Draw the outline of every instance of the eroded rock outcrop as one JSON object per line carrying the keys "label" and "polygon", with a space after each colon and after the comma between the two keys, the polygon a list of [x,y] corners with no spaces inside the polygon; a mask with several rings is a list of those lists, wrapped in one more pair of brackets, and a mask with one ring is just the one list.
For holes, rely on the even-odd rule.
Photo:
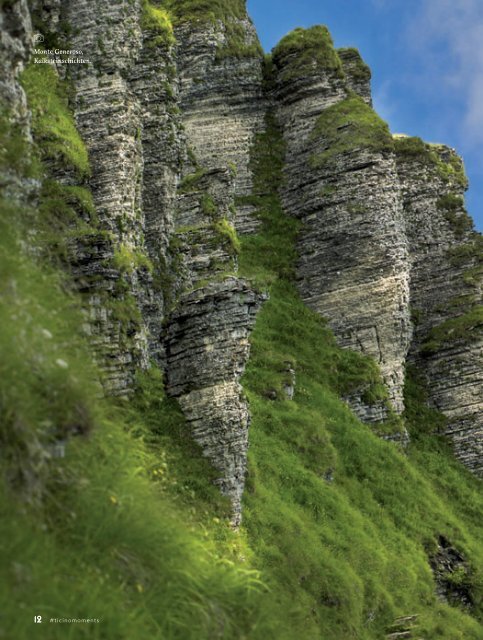
{"label": "eroded rock outcrop", "polygon": [[[239,521],[246,462],[249,414],[239,381],[248,353],[248,337],[262,297],[236,277],[238,242],[234,228],[235,190],[248,181],[248,149],[251,134],[250,104],[240,129],[234,132],[232,150],[214,166],[205,152],[200,160],[187,145],[180,117],[177,64],[179,60],[169,16],[146,2],[112,3],[108,6],[93,0],[76,3],[32,3],[36,24],[43,32],[46,45],[82,50],[87,62],[77,65],[49,65],[44,74],[61,107],[82,156],[81,168],[64,155],[46,154],[43,158],[45,183],[61,202],[73,194],[84,199],[84,208],[76,203],[71,211],[83,228],[77,233],[73,218],[63,260],[85,302],[86,320],[84,327],[102,370],[105,392],[126,397],[133,391],[135,373],[154,360],[167,372],[167,380],[184,379],[184,388],[168,383],[168,391],[177,397],[193,429],[193,435],[220,472],[220,487],[233,501],[235,523]],[[261,67],[253,26],[245,44],[257,47],[243,60],[220,63],[220,78],[227,92],[230,73],[242,78],[246,60]],[[26,51],[17,59],[9,53],[4,59],[12,66],[9,91],[20,107],[26,102],[17,77],[22,57],[26,61]],[[25,3],[13,3],[12,17],[30,18]],[[235,29],[239,35],[250,24],[245,16]],[[236,159],[242,167],[239,175],[234,165],[226,166],[227,159]],[[30,73],[35,85],[42,81],[33,65]],[[30,134],[27,109],[24,105],[26,136]],[[243,111],[246,94],[234,101]],[[200,327],[196,324],[195,309],[202,310]],[[217,357],[204,358],[203,345]],[[68,105],[62,91],[69,86]],[[208,369],[201,371],[200,356]],[[182,324],[187,317],[192,321],[188,327]],[[41,143],[42,131],[34,134]],[[216,23],[220,34],[225,27]]]}
{"label": "eroded rock outcrop", "polygon": [[[200,20],[191,21],[181,13],[175,31],[178,42],[178,61],[182,118],[190,148],[202,165],[208,168],[231,166],[235,172],[235,196],[249,195],[252,184],[252,178],[249,166],[249,153],[255,134],[263,128],[266,104],[263,88],[263,55],[254,26],[244,9],[232,14],[227,5],[226,12],[215,10],[215,18],[202,15]],[[258,222],[252,217],[253,209],[247,202],[238,201],[235,221],[236,229],[241,233],[254,232]]]}
{"label": "eroded rock outcrop", "polygon": [[[363,64],[352,52],[342,54],[343,63],[334,48],[328,32],[321,26],[306,31],[299,29],[283,39],[274,51],[273,58],[276,70],[274,95],[287,146],[286,183],[282,197],[287,212],[303,221],[298,247],[300,256],[297,272],[299,289],[305,302],[328,319],[341,346],[357,350],[374,358],[379,365],[394,409],[399,414],[403,409],[404,366],[411,333],[409,317],[409,269],[404,222],[392,140],[387,128],[366,103],[369,102],[367,72],[357,87],[365,98],[353,96],[354,68]],[[385,406],[367,407],[360,400],[351,404],[365,421],[381,421],[386,415]]]}
{"label": "eroded rock outcrop", "polygon": [[[160,2],[47,1],[30,3],[34,23],[50,43],[81,50],[89,61],[79,65],[54,65],[50,71],[65,82],[62,99],[87,149],[89,166],[81,174],[58,157],[43,157],[45,176],[61,189],[80,189],[92,195],[94,207],[73,206],[84,232],[70,234],[64,260],[86,302],[86,330],[104,372],[105,390],[124,397],[133,391],[136,370],[154,361],[166,371],[168,393],[178,398],[196,440],[220,472],[219,487],[233,501],[235,522],[239,522],[247,452],[249,413],[239,381],[249,353],[249,335],[263,297],[237,276],[238,232],[252,234],[260,222],[254,218],[250,150],[257,134],[265,128],[267,112],[282,128],[285,150],[284,182],[279,190],[286,213],[301,220],[296,280],[304,302],[328,319],[340,345],[370,355],[379,366],[388,396],[369,403],[362,389],[346,399],[365,422],[380,422],[403,411],[403,389],[407,356],[423,375],[432,405],[445,413],[457,456],[477,474],[482,470],[481,344],[478,333],[481,286],[481,237],[472,231],[461,200],[466,185],[455,153],[442,146],[413,145],[393,136],[371,108],[370,72],[355,49],[335,50],[327,28],[297,29],[282,40],[265,63],[253,25],[241,2],[228,9],[222,2],[190,16],[184,4],[170,4],[170,15]],[[30,137],[29,114],[17,75],[27,58],[32,34],[27,3],[18,0],[2,4],[1,90],[26,139]],[[294,394],[293,370],[288,368],[287,399]]]}
{"label": "eroded rock outcrop", "polygon": [[246,281],[235,278],[228,278],[222,282],[213,283],[182,296],[171,318],[167,338],[167,391],[178,399],[190,425],[193,436],[221,474],[218,483],[223,493],[231,498],[234,510],[233,523],[238,524],[241,517],[241,501],[245,478],[248,441],[249,411],[239,382],[249,355],[249,335],[255,321],[255,316],[263,298],[254,292]]}
{"label": "eroded rock outcrop", "polygon": [[265,110],[262,88],[262,53],[254,26],[244,11],[237,15],[225,15],[220,15],[219,19],[190,21],[182,19],[176,30],[179,54],[178,59],[182,117],[189,142],[201,164],[209,168],[232,164],[236,167],[235,189],[237,195],[244,195],[250,192],[251,178],[248,166],[250,148],[254,134],[262,127]]}
{"label": "eroded rock outcrop", "polygon": [[17,123],[28,121],[28,116],[25,95],[18,81],[19,73],[28,59],[32,43],[32,30],[31,19],[26,0],[3,4],[0,13],[0,31],[1,35],[0,42],[0,93],[2,104],[2,110],[8,109],[15,114]]}
{"label": "eroded rock outcrop", "polygon": [[[104,383],[110,394],[126,395],[130,392],[136,367],[146,367],[149,358],[146,331],[140,319],[139,307],[144,276],[136,263],[137,252],[145,253],[142,208],[142,182],[143,160],[141,135],[142,117],[140,101],[131,88],[129,78],[140,58],[143,42],[140,20],[141,2],[128,4],[122,11],[117,3],[104,4],[89,0],[84,0],[78,3],[66,3],[62,16],[72,31],[69,44],[74,50],[83,50],[90,59],[90,64],[76,65],[69,69],[75,91],[74,111],[78,128],[88,150],[92,173],[89,182],[101,228],[108,233],[112,244],[111,256],[100,263],[95,280],[87,279],[83,291],[89,302],[92,340],[97,346],[99,354],[98,358],[105,372]],[[115,255],[125,255],[126,260],[116,266]],[[132,264],[127,264],[132,255]]]}
{"label": "eroded rock outcrop", "polygon": [[399,176],[401,181],[411,264],[411,307],[415,328],[409,359],[424,380],[432,406],[443,412],[448,419],[446,431],[453,441],[456,455],[467,466],[479,475],[483,474],[483,404],[482,400],[483,368],[483,348],[481,306],[481,236],[473,231],[472,222],[464,208],[464,193],[467,183],[461,160],[452,149],[441,145],[427,145],[418,138],[396,137]]}
{"label": "eroded rock outcrop", "polygon": [[430,563],[434,576],[436,584],[436,592],[440,600],[447,603],[465,608],[471,608],[474,603],[471,584],[471,570],[462,553],[456,548],[451,543],[448,539],[443,536],[439,536],[436,551],[430,558]]}

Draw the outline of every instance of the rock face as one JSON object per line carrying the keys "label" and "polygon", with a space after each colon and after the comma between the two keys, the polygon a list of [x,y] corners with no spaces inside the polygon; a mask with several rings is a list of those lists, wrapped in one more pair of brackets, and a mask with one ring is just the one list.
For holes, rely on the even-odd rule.
{"label": "rock face", "polygon": [[[62,17],[72,28],[70,47],[86,51],[92,63],[85,65],[76,65],[69,69],[75,89],[75,115],[77,126],[88,150],[93,174],[89,182],[102,229],[109,234],[112,242],[112,257],[117,252],[146,251],[144,240],[144,222],[141,203],[143,184],[142,178],[144,161],[141,136],[142,122],[141,101],[131,87],[130,77],[137,65],[142,67],[141,56],[143,43],[140,25],[140,2],[132,3],[122,11],[117,3],[102,4],[91,0],[84,0],[75,4],[67,3]],[[121,276],[113,263],[105,260],[106,269],[99,268],[100,277],[86,294],[91,312],[91,333],[100,353],[99,360],[104,365],[105,375],[104,383],[110,394],[127,395],[132,386],[135,368],[148,365],[147,331],[141,322],[132,321],[127,332],[128,341],[108,302],[112,297],[121,305],[127,304],[127,294],[132,307],[141,303],[144,276],[134,264]],[[119,278],[125,280],[128,293],[115,292]],[[136,83],[141,83],[143,70],[137,70]]]}
{"label": "rock face", "polygon": [[479,476],[483,473],[483,409],[482,392],[483,374],[481,318],[478,308],[481,303],[481,236],[472,230],[472,223],[464,208],[464,192],[466,184],[462,162],[453,150],[441,145],[425,145],[419,139],[396,138],[399,177],[401,181],[411,264],[411,305],[415,328],[409,359],[424,379],[432,406],[443,412],[448,419],[447,434],[453,439],[456,456]]}
{"label": "rock face", "polygon": [[[197,441],[220,472],[219,486],[233,501],[235,523],[240,520],[240,502],[244,484],[249,415],[239,382],[249,351],[248,336],[263,297],[253,292],[249,284],[236,278],[238,245],[234,226],[234,189],[248,189],[248,150],[252,133],[258,125],[250,120],[251,103],[244,116],[245,93],[234,100],[235,111],[244,122],[233,134],[232,149],[215,163],[203,152],[204,167],[188,148],[180,116],[178,56],[171,25],[154,21],[150,5],[141,2],[105,4],[90,0],[74,3],[32,3],[35,19],[48,44],[83,51],[87,64],[57,67],[56,73],[70,85],[70,108],[89,155],[90,175],[82,177],[56,161],[46,163],[46,177],[60,188],[81,188],[92,193],[97,221],[90,230],[68,240],[67,266],[86,304],[85,328],[103,373],[104,390],[111,395],[127,396],[133,391],[135,370],[148,367],[153,360],[166,371],[168,393],[178,397]],[[31,38],[29,11],[23,2],[2,9],[2,24],[11,25],[17,39],[3,39],[6,84],[3,91],[24,121],[26,136],[30,135],[25,97],[17,78],[22,60],[26,60]],[[220,81],[228,92],[228,75],[258,74],[257,91],[261,97],[261,61],[252,55],[250,59],[220,63]],[[241,173],[225,164],[230,160],[240,161]],[[196,37],[191,50],[183,49],[188,59],[196,55]],[[25,33],[18,39],[20,22]],[[251,25],[245,17],[241,29]]]}
{"label": "rock face", "polygon": [[234,524],[239,524],[241,516],[241,501],[244,484],[248,439],[249,412],[239,381],[249,354],[248,338],[255,321],[256,313],[262,301],[262,297],[254,293],[247,282],[236,278],[228,278],[222,282],[210,284],[181,297],[177,308],[172,315],[167,337],[167,391],[178,399],[190,425],[193,436],[221,474],[218,484],[224,494],[230,497],[234,508]]}
{"label": "rock face", "polygon": [[[393,147],[390,135],[368,105],[368,76],[357,87],[366,100],[352,97],[350,91],[354,85],[355,54],[343,54],[344,66],[333,48],[329,34],[322,27],[306,31],[299,30],[283,39],[274,52],[276,86],[274,94],[287,145],[286,183],[283,198],[286,212],[303,220],[298,249],[300,255],[297,277],[302,298],[312,308],[328,319],[341,346],[361,351],[374,358],[380,366],[393,408],[400,414],[403,409],[404,365],[411,332],[409,317],[409,273],[406,235]],[[385,417],[384,407],[370,408],[357,401],[351,404],[362,419],[380,421]],[[304,65],[300,65],[300,48],[305,56]],[[347,81],[344,71],[347,67],[352,74]]]}
{"label": "rock face", "polygon": [[370,69],[363,61],[357,49],[351,48],[344,48],[336,50],[341,61],[344,72],[346,76],[346,81],[349,88],[358,95],[370,106],[372,106],[372,100],[370,80],[371,80],[371,73]]}
{"label": "rock face", "polygon": [[[247,196],[251,191],[252,179],[249,167],[250,149],[256,133],[262,129],[266,110],[266,103],[263,91],[262,72],[263,56],[255,29],[248,15],[244,12],[237,16],[228,16],[214,21],[194,22],[184,21],[175,29],[178,42],[178,62],[180,89],[180,108],[189,146],[201,164],[208,168],[231,166],[235,171],[235,196]],[[254,207],[239,201],[234,222],[239,233],[254,232],[258,223],[251,215]]]}
{"label": "rock face", "polygon": [[[197,23],[184,22],[175,30],[178,43],[178,61],[180,88],[180,104],[183,122],[189,143],[202,165],[210,168],[231,163],[236,167],[237,174],[235,184],[236,195],[247,195],[251,188],[251,178],[248,166],[250,147],[255,133],[262,128],[265,109],[262,87],[262,60],[257,35],[251,21],[246,14],[236,18],[230,18],[229,23],[219,20],[213,22]],[[242,34],[242,42],[236,45],[242,51],[232,51],[230,47],[230,31],[236,29]]]}
{"label": "rock face", "polygon": [[18,75],[28,58],[32,44],[32,28],[30,15],[26,0],[4,4],[0,13],[0,31],[1,35],[0,44],[0,92],[2,108],[10,110],[16,116],[15,120],[18,124],[24,121],[25,125],[28,117],[25,95],[18,81]]}
{"label": "rock face", "polygon": [[[233,503],[235,524],[239,522],[248,444],[249,411],[239,381],[249,354],[249,336],[263,297],[237,276],[238,233],[254,233],[259,223],[253,216],[250,148],[271,114],[280,124],[286,148],[284,179],[280,192],[286,213],[301,220],[296,280],[305,303],[328,319],[341,346],[363,352],[378,362],[388,397],[369,406],[361,391],[346,400],[365,422],[380,422],[403,411],[404,370],[408,361],[422,374],[432,404],[445,413],[457,456],[476,473],[482,474],[481,339],[478,343],[481,237],[473,231],[463,207],[464,177],[461,164],[453,150],[393,136],[371,108],[370,72],[355,49],[335,50],[326,27],[294,30],[275,49],[270,60],[265,62],[254,28],[241,2],[234,9],[217,2],[209,12],[201,2],[197,15],[188,15],[185,3],[172,4],[172,15],[147,1],[35,0],[12,0],[1,4],[0,85],[3,106],[26,140],[31,140],[30,115],[18,75],[31,54],[32,20],[46,45],[83,50],[86,64],[48,66],[63,82],[65,107],[89,154],[90,171],[80,175],[56,158],[44,158],[44,185],[51,180],[60,189],[80,189],[92,195],[96,214],[76,210],[84,232],[70,236],[64,261],[85,301],[87,333],[102,369],[105,393],[126,397],[133,392],[136,371],[154,362],[164,370],[168,393],[179,400],[193,435],[220,473],[218,484]],[[288,362],[285,395],[291,400],[295,389],[295,372]]]}

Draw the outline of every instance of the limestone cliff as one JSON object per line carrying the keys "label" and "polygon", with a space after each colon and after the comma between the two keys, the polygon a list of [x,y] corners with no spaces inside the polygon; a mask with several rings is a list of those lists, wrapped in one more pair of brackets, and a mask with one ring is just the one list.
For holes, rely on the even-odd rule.
{"label": "limestone cliff", "polygon": [[[283,192],[286,212],[299,217],[303,222],[298,248],[300,256],[297,275],[300,291],[306,303],[328,319],[342,346],[358,350],[374,358],[379,365],[394,409],[400,414],[403,408],[404,365],[411,331],[409,319],[409,278],[406,235],[392,142],[385,126],[362,100],[352,93],[352,81],[348,80],[341,61],[326,30],[318,27],[309,30],[298,30],[281,41],[275,50],[273,58],[276,69],[275,99],[287,143],[286,185]],[[361,418],[372,420],[383,420],[384,407],[362,409]],[[367,101],[367,87],[362,87],[363,93]]]}
{"label": "limestone cliff", "polygon": [[[279,123],[285,144],[284,182],[279,190],[285,213],[300,220],[296,282],[304,303],[326,318],[340,346],[361,352],[378,363],[386,393],[368,402],[365,388],[354,389],[345,398],[363,421],[379,423],[404,412],[403,392],[407,362],[412,363],[424,379],[430,402],[448,417],[447,433],[454,439],[456,455],[476,473],[482,474],[481,389],[481,342],[478,338],[481,273],[478,269],[480,240],[463,208],[464,178],[461,162],[452,150],[393,136],[371,107],[370,72],[355,49],[335,50],[326,27],[296,30],[281,41],[267,62],[242,2],[214,4],[214,10],[190,15],[183,2],[63,0],[29,4],[19,0],[2,4],[2,104],[27,140],[37,144],[58,134],[41,130],[42,107],[33,89],[40,73],[62,94],[62,103],[87,154],[84,168],[53,150],[42,157],[42,176],[35,185],[47,199],[46,185],[62,195],[89,192],[94,207],[76,205],[63,260],[85,302],[85,329],[102,370],[105,393],[129,398],[135,385],[136,372],[155,364],[164,370],[167,392],[178,399],[193,435],[220,474],[218,485],[232,500],[235,522],[239,522],[248,444],[249,408],[239,382],[249,355],[249,336],[264,297],[248,281],[237,277],[238,232],[250,235],[260,226],[251,197],[253,181],[250,151],[269,111]],[[81,64],[35,64],[31,17],[47,48],[60,47],[83,51],[88,61]],[[33,126],[18,73],[27,66],[26,87]],[[396,439],[408,439],[403,424]]]}
{"label": "limestone cliff", "polygon": [[467,184],[462,163],[455,151],[442,145],[429,145],[416,138],[396,137],[398,173],[401,180],[405,218],[410,250],[411,280],[411,310],[414,326],[414,337],[409,355],[409,361],[424,380],[428,390],[431,404],[444,413],[448,420],[446,431],[453,440],[456,455],[471,469],[478,474],[482,474],[483,434],[482,376],[481,295],[481,235],[473,231],[472,222],[464,207],[464,194]]}

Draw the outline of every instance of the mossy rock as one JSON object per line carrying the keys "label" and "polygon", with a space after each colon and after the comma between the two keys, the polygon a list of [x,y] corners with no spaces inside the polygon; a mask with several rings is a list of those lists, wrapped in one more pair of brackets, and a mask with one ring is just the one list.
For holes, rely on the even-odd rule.
{"label": "mossy rock", "polygon": [[200,180],[206,175],[207,171],[208,170],[200,168],[194,172],[189,174],[183,177],[178,185],[178,192],[181,194],[196,191],[199,187]]}
{"label": "mossy rock", "polygon": [[470,236],[470,240],[467,242],[456,247],[452,247],[448,250],[447,254],[450,260],[451,264],[457,267],[463,265],[473,262],[480,265],[483,261],[483,236],[477,232],[473,232]]}
{"label": "mossy rock", "polygon": [[444,218],[450,225],[457,239],[460,238],[473,229],[473,222],[471,218],[464,209],[464,200],[462,196],[450,192],[440,197],[436,203],[437,208],[441,211]]}
{"label": "mossy rock", "polygon": [[53,163],[63,169],[68,168],[72,169],[80,179],[90,175],[90,168],[87,150],[77,130],[68,102],[69,87],[65,81],[61,81],[51,65],[31,63],[21,74],[21,82],[27,96],[28,105],[32,112],[32,128],[35,142],[41,159]]}
{"label": "mossy rock", "polygon": [[453,183],[460,188],[465,189],[469,186],[462,160],[454,151],[443,145],[426,143],[421,138],[417,137],[398,135],[394,137],[395,148],[397,155],[400,160],[414,160],[425,166],[435,170],[441,179],[448,183]]}
{"label": "mossy rock", "polygon": [[430,355],[435,353],[442,349],[451,347],[460,343],[469,344],[482,338],[483,324],[483,305],[477,305],[466,313],[458,317],[449,319],[445,321],[431,330],[421,348],[422,355]]}
{"label": "mossy rock", "polygon": [[288,34],[277,44],[272,53],[272,59],[273,63],[280,73],[280,80],[287,81],[298,78],[303,79],[309,76],[325,72],[338,78],[344,78],[344,73],[341,61],[334,47],[331,35],[326,26],[318,25],[307,29],[297,28]]}
{"label": "mossy rock", "polygon": [[358,81],[369,82],[372,76],[370,68],[363,60],[359,52],[356,48],[351,47],[347,48],[341,48],[336,50],[343,63],[344,69],[351,78]]}
{"label": "mossy rock", "polygon": [[326,109],[319,117],[311,134],[311,141],[315,144],[322,140],[321,150],[312,155],[310,161],[312,168],[318,168],[323,166],[339,155],[357,150],[368,150],[373,152],[382,153],[392,152],[394,148],[393,140],[387,124],[359,97],[353,94],[344,100]]}
{"label": "mossy rock", "polygon": [[5,172],[14,173],[28,177],[38,177],[40,173],[40,167],[33,154],[29,144],[20,126],[12,121],[11,115],[7,107],[2,107],[0,102],[0,171]]}

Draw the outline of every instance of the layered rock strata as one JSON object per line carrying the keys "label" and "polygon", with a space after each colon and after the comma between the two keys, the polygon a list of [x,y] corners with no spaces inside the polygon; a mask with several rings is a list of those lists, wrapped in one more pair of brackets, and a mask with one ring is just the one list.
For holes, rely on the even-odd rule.
{"label": "layered rock strata", "polygon": [[[256,133],[262,129],[266,107],[263,90],[263,56],[255,29],[247,14],[244,12],[238,16],[227,16],[223,19],[194,21],[181,21],[175,31],[178,42],[178,62],[182,117],[189,145],[202,165],[208,168],[231,166],[235,172],[235,195],[239,197],[249,195],[252,185],[252,177],[249,165],[249,153]],[[253,207],[239,199],[235,223],[238,233],[250,233],[257,229],[257,221],[253,215]]]}
{"label": "layered rock strata", "polygon": [[[83,50],[88,64],[55,66],[57,74],[69,83],[69,104],[89,154],[92,175],[80,177],[55,160],[46,162],[46,176],[62,187],[81,187],[92,192],[98,223],[79,208],[78,214],[90,231],[68,240],[68,266],[87,303],[86,329],[103,368],[107,393],[126,396],[133,391],[135,371],[155,360],[166,372],[168,393],[179,399],[193,434],[220,473],[219,486],[233,501],[235,523],[239,521],[245,469],[249,416],[239,382],[248,354],[248,337],[262,298],[236,276],[238,243],[235,230],[253,234],[257,226],[249,196],[253,187],[249,151],[268,111],[280,122],[286,147],[286,163],[281,194],[285,210],[302,221],[298,245],[297,283],[304,302],[328,319],[341,346],[361,351],[378,362],[389,398],[369,405],[362,391],[347,398],[356,413],[367,422],[382,422],[391,411],[403,411],[402,389],[407,356],[423,375],[432,405],[445,413],[457,456],[477,474],[482,470],[481,383],[481,340],[478,335],[481,282],[481,237],[473,233],[461,201],[465,186],[461,165],[452,151],[442,146],[411,145],[394,139],[371,108],[370,72],[355,49],[335,50],[326,28],[296,29],[275,48],[270,64],[265,64],[255,31],[241,4],[232,13],[221,4],[189,16],[185,4],[172,4],[174,30],[162,5],[139,0],[124,2],[33,0],[30,4],[35,26],[45,37],[45,42]],[[29,115],[17,77],[30,48],[32,34],[27,2],[15,0],[1,5],[2,39],[0,43],[1,89],[9,114],[29,140]],[[293,395],[293,380],[286,388],[287,398]]]}
{"label": "layered rock strata", "polygon": [[212,279],[222,279],[224,275],[237,273],[236,234],[233,226],[234,216],[233,174],[227,167],[202,171],[186,176],[187,186],[181,188],[178,197],[175,216],[175,233],[178,250],[178,285],[181,291],[193,288]]}
{"label": "layered rock strata", "polygon": [[28,128],[28,115],[25,94],[20,85],[18,79],[19,74],[28,58],[32,44],[32,28],[30,15],[26,0],[2,5],[0,13],[0,92],[2,112],[7,111],[10,117],[18,125],[22,125],[24,133],[27,136]]}
{"label": "layered rock strata", "polygon": [[[86,329],[102,370],[106,393],[125,396],[133,391],[135,371],[154,359],[167,371],[167,380],[183,380],[184,386],[168,383],[168,392],[177,397],[193,429],[193,435],[221,473],[219,484],[234,504],[234,522],[239,522],[246,461],[248,410],[239,381],[248,353],[248,338],[261,298],[248,284],[233,277],[237,268],[237,237],[233,226],[234,216],[235,167],[203,166],[187,146],[180,119],[176,52],[170,27],[153,21],[148,2],[111,3],[108,7],[92,0],[84,0],[78,4],[49,2],[37,7],[36,22],[43,22],[47,41],[60,40],[72,49],[82,49],[89,62],[78,66],[58,66],[57,75],[68,80],[73,90],[70,98],[78,129],[88,150],[91,169],[88,179],[61,171],[61,162],[52,164],[47,176],[60,184],[88,187],[94,199],[97,221],[90,231],[68,240],[68,267],[86,303]],[[245,131],[248,115],[240,138],[235,134],[233,147],[243,160],[239,146],[246,145],[245,181],[250,133]],[[217,356],[205,358],[208,369],[200,374],[200,356],[204,346],[208,355],[216,346]],[[195,309],[202,310],[203,323],[197,327]],[[13,82],[12,91],[22,98],[24,92]],[[226,73],[238,73],[234,61]],[[187,327],[182,324],[188,317],[192,323]]]}
{"label": "layered rock strata", "polygon": [[244,486],[248,440],[249,412],[239,381],[249,354],[249,335],[255,321],[256,313],[262,301],[262,297],[254,292],[246,281],[235,278],[227,278],[223,282],[211,284],[182,296],[176,309],[172,315],[167,338],[167,388],[169,393],[178,399],[190,425],[193,437],[202,447],[205,454],[220,472],[218,483],[222,492],[230,498],[233,506],[233,521],[236,526],[241,520],[241,500]]}
{"label": "layered rock strata", "polygon": [[397,137],[396,142],[399,177],[401,181],[411,264],[411,307],[415,328],[409,359],[423,378],[432,406],[444,413],[448,420],[446,432],[452,439],[456,456],[478,475],[483,475],[483,345],[481,307],[482,259],[481,236],[472,230],[472,222],[464,208],[464,194],[467,184],[462,162],[453,150],[441,145],[428,145],[415,138]]}
{"label": "layered rock strata", "polygon": [[[198,22],[182,22],[176,30],[179,51],[178,60],[182,117],[188,140],[201,164],[209,168],[232,164],[237,172],[235,183],[236,195],[245,195],[249,193],[252,182],[248,165],[250,148],[254,135],[262,127],[265,110],[262,89],[262,61],[257,34],[251,21],[246,14],[236,18],[230,18],[230,24],[222,20]],[[236,45],[241,51],[232,50],[230,42],[230,29],[240,31],[242,41]]]}
{"label": "layered rock strata", "polygon": [[[75,91],[74,112],[78,129],[88,150],[92,173],[89,181],[101,229],[109,234],[112,244],[110,260],[107,256],[98,266],[96,279],[88,278],[84,280],[83,292],[88,301],[91,339],[99,354],[98,359],[104,371],[104,383],[109,394],[126,395],[132,389],[135,370],[139,367],[146,367],[149,358],[146,329],[140,319],[139,307],[145,275],[135,265],[137,252],[145,253],[142,208],[142,181],[143,159],[141,138],[142,118],[140,101],[131,89],[129,78],[139,59],[142,47],[142,32],[140,26],[140,2],[135,2],[122,8],[119,3],[98,3],[91,0],[83,0],[77,3],[66,3],[61,17],[70,27],[70,47],[75,50],[82,50],[91,63],[69,66],[69,71]],[[120,273],[114,259],[116,252],[128,257],[132,255],[132,264],[122,264]],[[133,311],[124,324],[120,317],[125,307]]]}
{"label": "layered rock strata", "polygon": [[341,61],[346,78],[348,88],[361,97],[368,105],[372,107],[371,78],[371,73],[370,69],[364,61],[356,48],[341,48],[336,51]]}
{"label": "layered rock strata", "polygon": [[[380,366],[392,406],[398,414],[403,410],[404,365],[411,332],[409,317],[409,270],[404,221],[392,142],[388,131],[364,101],[350,93],[354,85],[353,76],[347,76],[343,69],[353,70],[354,55],[343,54],[344,65],[333,47],[329,34],[322,27],[306,31],[298,30],[282,41],[275,50],[276,86],[274,95],[287,146],[286,183],[282,195],[286,212],[297,217],[303,222],[298,245],[300,257],[297,270],[297,280],[302,297],[309,306],[328,319],[341,346],[357,350],[373,358]],[[351,404],[357,414],[366,421],[381,421],[387,414],[384,406],[368,407],[357,397]],[[360,89],[368,102],[367,75]]]}

